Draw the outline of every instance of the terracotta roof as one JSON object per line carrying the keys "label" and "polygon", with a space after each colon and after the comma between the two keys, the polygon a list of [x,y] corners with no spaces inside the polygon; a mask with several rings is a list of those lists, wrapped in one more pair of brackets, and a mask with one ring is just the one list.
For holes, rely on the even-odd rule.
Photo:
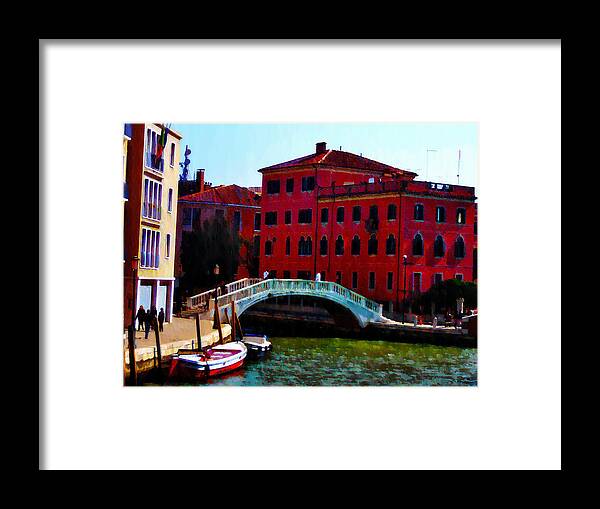
{"label": "terracotta roof", "polygon": [[178,197],[180,201],[213,203],[224,204],[230,204],[260,206],[260,196],[247,188],[232,184],[230,185],[222,185],[208,188],[204,191]]}
{"label": "terracotta roof", "polygon": [[381,172],[387,172],[411,176],[415,176],[418,174],[404,170],[351,153],[337,150],[328,150],[323,153],[316,153],[308,155],[292,160],[260,169],[259,171],[282,169],[310,165],[318,165],[365,170]]}

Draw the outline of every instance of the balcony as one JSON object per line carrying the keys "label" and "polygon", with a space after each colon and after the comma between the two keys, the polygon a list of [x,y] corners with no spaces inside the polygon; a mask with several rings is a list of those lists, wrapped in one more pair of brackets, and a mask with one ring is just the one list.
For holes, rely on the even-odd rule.
{"label": "balcony", "polygon": [[155,171],[162,173],[164,172],[164,158],[157,158],[155,154],[145,153],[145,166]]}

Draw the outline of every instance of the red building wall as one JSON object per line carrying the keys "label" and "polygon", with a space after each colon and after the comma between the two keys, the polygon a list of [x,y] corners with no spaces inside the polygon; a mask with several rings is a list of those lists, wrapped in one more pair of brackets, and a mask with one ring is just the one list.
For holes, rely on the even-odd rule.
{"label": "red building wall", "polygon": [[[404,287],[404,273],[402,255],[407,254],[406,287],[408,298],[413,288],[413,272],[422,273],[421,291],[425,291],[433,284],[436,273],[441,273],[444,280],[461,273],[465,281],[473,281],[473,248],[475,241],[473,226],[475,216],[474,189],[470,187],[454,186],[438,189],[430,183],[410,180],[414,175],[392,175],[368,169],[348,168],[307,167],[300,165],[279,169],[263,169],[262,202],[262,223],[260,255],[260,275],[267,269],[281,279],[288,271],[291,278],[299,277],[298,272],[308,272],[313,279],[317,271],[325,274],[323,280],[336,281],[336,273],[340,272],[343,285],[382,303],[392,302],[395,310],[402,299]],[[372,205],[378,207],[377,254],[368,255],[368,242],[370,235],[365,226]],[[424,237],[424,256],[412,256],[412,239],[418,231]],[[312,239],[312,252],[311,256],[299,256],[298,244],[301,237]],[[441,235],[445,243],[444,257],[436,258],[432,249],[436,235]],[[459,234],[465,242],[465,257],[461,259],[454,258],[454,242]],[[312,209],[312,223],[298,224],[298,211],[302,209]],[[315,176],[316,184],[313,191],[301,191],[302,177]],[[436,223],[435,214],[438,205],[446,208],[446,223]],[[386,239],[392,234],[397,245],[393,255],[386,254]],[[456,224],[456,207],[463,207],[466,212],[466,224]],[[420,221],[414,219],[414,207],[416,203],[424,204],[424,219]],[[356,234],[360,240],[360,255],[351,255],[351,241]],[[280,180],[280,193],[268,194],[269,180]],[[344,242],[344,255],[335,255],[335,240],[341,235]],[[277,225],[265,225],[267,212],[277,212]],[[354,206],[361,206],[361,219],[357,222],[353,221],[352,210]],[[327,237],[327,255],[320,255],[320,238]],[[387,219],[389,204],[396,205],[396,219]],[[330,210],[327,223],[321,223],[321,211],[324,207]],[[294,179],[294,190],[290,193],[286,192],[286,181],[289,177]],[[339,224],[336,216],[338,207],[344,207],[344,220]],[[375,272],[375,288],[369,288],[369,272]],[[273,247],[271,255],[265,255],[265,243],[271,241]],[[284,220],[286,211],[291,211],[292,221],[288,226]],[[357,272],[358,279],[356,287],[352,285],[352,272]],[[286,255],[286,240],[289,236],[291,253]],[[392,287],[388,288],[388,272],[392,273]]]}

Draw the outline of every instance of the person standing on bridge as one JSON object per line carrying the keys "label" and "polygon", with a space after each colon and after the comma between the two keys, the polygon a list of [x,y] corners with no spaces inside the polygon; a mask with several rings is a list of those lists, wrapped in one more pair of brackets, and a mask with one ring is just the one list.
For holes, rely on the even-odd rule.
{"label": "person standing on bridge", "polygon": [[263,279],[268,279],[269,275],[269,271],[265,269],[264,273],[263,274]]}
{"label": "person standing on bridge", "polygon": [[321,280],[321,273],[319,272],[317,272],[315,278],[315,282],[320,282]]}

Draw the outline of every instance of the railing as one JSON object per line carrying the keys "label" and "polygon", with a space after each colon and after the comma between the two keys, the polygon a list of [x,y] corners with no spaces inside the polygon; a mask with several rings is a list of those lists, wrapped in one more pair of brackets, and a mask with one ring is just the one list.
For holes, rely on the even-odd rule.
{"label": "railing", "polygon": [[[188,309],[195,308],[203,308],[210,309],[211,299],[214,299],[214,294],[215,290],[214,288],[188,298],[187,301],[187,305]],[[235,281],[225,285],[226,290],[226,294],[238,291],[243,288],[261,281],[259,278],[244,278],[243,279]],[[216,288],[217,294],[217,298],[223,294],[221,287]]]}
{"label": "railing", "polygon": [[[305,294],[310,293],[317,295],[328,295],[331,299],[339,302],[350,301],[381,316],[383,311],[382,305],[359,294],[335,282],[319,281],[321,282],[298,279],[270,279],[264,280],[253,278],[245,278],[225,285],[226,292],[222,292],[221,287],[217,288],[217,303],[220,309],[233,301],[237,302],[265,292],[273,291],[291,295],[295,293]],[[215,289],[212,289],[188,298],[187,305],[188,309],[196,308],[206,310],[212,309]]]}
{"label": "railing", "polygon": [[383,309],[382,305],[363,296],[341,285],[334,282],[319,282],[306,280],[292,279],[266,279],[244,287],[236,291],[223,295],[218,296],[217,303],[220,308],[234,301],[239,301],[264,292],[273,291],[288,294],[300,293],[304,294],[308,292],[318,295],[328,295],[334,300],[341,302],[348,300],[377,314],[382,315]]}

